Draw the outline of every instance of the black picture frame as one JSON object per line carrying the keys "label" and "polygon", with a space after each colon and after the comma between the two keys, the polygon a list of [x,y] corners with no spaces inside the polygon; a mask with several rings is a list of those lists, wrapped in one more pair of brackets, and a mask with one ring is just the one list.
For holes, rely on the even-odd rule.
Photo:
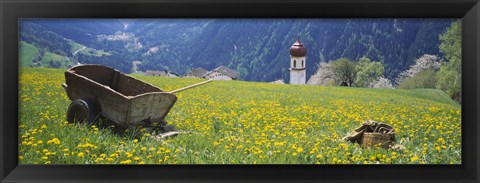
{"label": "black picture frame", "polygon": [[[147,0],[138,1],[132,0],[97,1],[93,0],[34,0],[0,0],[1,24],[0,97],[0,181],[5,182],[168,182],[174,181],[191,182],[226,181],[239,182],[251,182],[255,181],[270,182],[411,182],[480,182],[479,155],[479,139],[480,135],[479,120],[479,96],[480,26],[480,4],[478,0],[298,0],[257,0],[163,0],[159,1]],[[462,94],[463,98],[462,109],[462,165],[142,165],[18,165],[18,22],[19,18],[462,18]]]}

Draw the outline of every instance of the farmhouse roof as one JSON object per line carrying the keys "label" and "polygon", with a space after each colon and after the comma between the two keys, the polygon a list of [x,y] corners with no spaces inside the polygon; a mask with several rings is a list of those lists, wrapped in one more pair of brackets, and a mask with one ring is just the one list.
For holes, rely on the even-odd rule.
{"label": "farmhouse roof", "polygon": [[185,74],[186,75],[192,75],[196,77],[199,77],[200,78],[205,75],[208,71],[200,67],[196,68],[192,70]]}
{"label": "farmhouse roof", "polygon": [[178,76],[179,76],[177,73],[170,71],[167,70],[166,72],[173,75]]}
{"label": "farmhouse roof", "polygon": [[162,76],[168,73],[168,71],[166,70],[147,70],[144,74],[144,75],[148,75],[153,76],[151,75],[158,76]]}
{"label": "farmhouse roof", "polygon": [[145,73],[145,75],[150,75],[163,73],[161,71],[155,70],[147,70]]}
{"label": "farmhouse roof", "polygon": [[233,79],[234,79],[238,76],[238,72],[222,65],[223,66],[220,66],[205,74],[206,75],[211,73],[212,72],[216,71],[224,74]]}

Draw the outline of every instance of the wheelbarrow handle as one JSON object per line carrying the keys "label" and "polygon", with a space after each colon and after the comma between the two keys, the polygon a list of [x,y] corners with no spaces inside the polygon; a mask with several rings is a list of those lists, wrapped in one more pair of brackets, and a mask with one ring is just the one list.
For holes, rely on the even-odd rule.
{"label": "wheelbarrow handle", "polygon": [[175,90],[168,92],[168,93],[172,94],[185,90],[198,86],[208,83],[212,81],[210,78],[209,80],[205,81],[195,84],[185,87]]}

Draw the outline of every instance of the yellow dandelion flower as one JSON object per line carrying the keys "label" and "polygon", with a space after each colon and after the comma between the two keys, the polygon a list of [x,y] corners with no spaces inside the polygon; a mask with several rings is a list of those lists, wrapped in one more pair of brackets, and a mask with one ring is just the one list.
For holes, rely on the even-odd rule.
{"label": "yellow dandelion flower", "polygon": [[124,160],[126,161],[120,161],[120,164],[129,164],[133,161],[129,160]]}
{"label": "yellow dandelion flower", "polygon": [[298,148],[297,147],[296,152],[299,153],[303,152],[303,148]]}
{"label": "yellow dandelion flower", "polygon": [[337,163],[338,161],[338,159],[337,158],[333,158],[333,163]]}
{"label": "yellow dandelion flower", "polygon": [[410,159],[412,163],[413,162],[414,162],[418,160],[420,158],[417,156],[415,156]]}
{"label": "yellow dandelion flower", "polygon": [[47,140],[47,144],[56,144],[56,145],[60,144],[61,141],[57,138],[54,138],[52,139],[48,141]]}

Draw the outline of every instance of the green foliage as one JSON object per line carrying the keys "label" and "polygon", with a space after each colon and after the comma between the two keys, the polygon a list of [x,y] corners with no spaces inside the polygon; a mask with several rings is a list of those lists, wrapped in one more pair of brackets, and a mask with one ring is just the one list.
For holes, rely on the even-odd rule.
{"label": "green foliage", "polygon": [[461,20],[456,20],[458,21],[453,22],[451,26],[449,27],[445,33],[440,36],[440,39],[442,42],[439,47],[440,51],[443,53],[445,58],[451,63],[455,64],[455,68],[459,71],[461,70],[461,35],[462,37],[461,28]]}
{"label": "green foliage", "polygon": [[436,73],[434,69],[428,69],[420,72],[416,74],[412,77],[410,77],[402,81],[398,86],[398,88],[403,89],[425,88],[435,88],[438,80]]}
{"label": "green foliage", "polygon": [[460,103],[461,103],[461,89],[462,91],[461,84],[461,74],[450,67],[452,65],[450,64],[445,64],[440,70],[438,73],[439,80],[437,86],[437,88],[439,88],[446,92],[450,97]]}
{"label": "green foliage", "polygon": [[384,66],[379,62],[373,62],[369,60],[371,59],[364,57],[362,57],[356,66],[356,71],[357,73],[355,81],[355,85],[359,87],[368,87],[368,85],[374,81],[382,75],[384,71]]}
{"label": "green foliage", "polygon": [[45,48],[47,51],[61,55],[70,56],[72,55],[71,51],[72,47],[69,42],[60,35],[50,31],[39,25],[28,22],[20,24],[20,40],[30,43],[34,45],[38,48]]}
{"label": "green foliage", "polygon": [[458,20],[451,25],[444,34],[439,37],[442,42],[439,47],[444,56],[449,62],[443,63],[438,74],[439,80],[437,86],[437,88],[441,89],[447,93],[450,97],[457,101],[461,103],[461,89],[462,91],[461,84],[461,22],[462,21]]}
{"label": "green foliage", "polygon": [[337,60],[332,62],[332,67],[333,75],[335,82],[340,84],[341,85],[351,86],[353,85],[356,78],[357,72],[355,68],[356,68],[356,64],[347,58],[341,58]]}
{"label": "green foliage", "polygon": [[249,74],[248,69],[244,68],[241,64],[237,66],[236,70],[239,74],[238,78],[241,80],[244,80]]}
{"label": "green foliage", "polygon": [[52,68],[59,68],[63,65],[62,64],[60,61],[56,60],[54,61],[50,61],[49,63],[49,67]]}
{"label": "green foliage", "polygon": [[33,61],[38,52],[38,50],[34,45],[21,41],[19,47],[19,56],[20,66],[29,66],[33,64]]}

